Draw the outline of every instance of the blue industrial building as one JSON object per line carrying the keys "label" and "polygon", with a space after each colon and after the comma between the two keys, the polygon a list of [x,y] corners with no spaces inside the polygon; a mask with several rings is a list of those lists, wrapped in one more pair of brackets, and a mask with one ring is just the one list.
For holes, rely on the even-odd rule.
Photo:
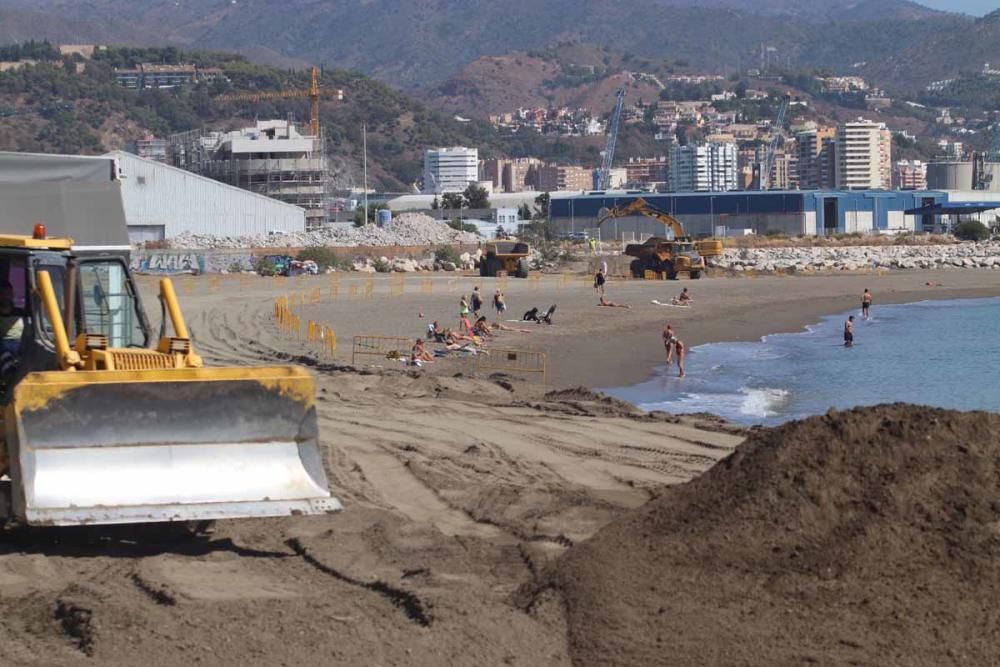
{"label": "blue industrial building", "polygon": [[[777,233],[792,235],[821,235],[839,233],[875,233],[929,230],[935,223],[935,215],[912,215],[905,211],[947,202],[948,194],[940,191],[746,191],[671,193],[619,192],[608,191],[576,195],[553,195],[550,204],[550,217],[557,233],[593,233],[602,209],[625,206],[640,196],[657,208],[672,214],[683,223],[687,232],[695,236],[723,236]],[[639,216],[609,220],[602,225],[598,236],[604,238],[630,238],[663,234],[663,227],[657,221]]]}

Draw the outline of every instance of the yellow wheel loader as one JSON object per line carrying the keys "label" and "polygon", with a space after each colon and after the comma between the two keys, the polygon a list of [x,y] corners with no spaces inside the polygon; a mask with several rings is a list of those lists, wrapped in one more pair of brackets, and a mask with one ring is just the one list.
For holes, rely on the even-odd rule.
{"label": "yellow wheel loader", "polygon": [[[169,278],[161,281],[160,294],[164,315],[160,334],[154,338],[125,257],[107,253],[77,253],[70,238],[47,238],[40,225],[32,236],[0,236],[0,387],[3,403],[3,440],[0,444],[0,523],[59,526],[205,520],[324,513],[342,508],[329,491],[318,440],[314,379],[306,370],[294,366],[205,368],[195,351]],[[165,335],[168,319],[174,335]]]}

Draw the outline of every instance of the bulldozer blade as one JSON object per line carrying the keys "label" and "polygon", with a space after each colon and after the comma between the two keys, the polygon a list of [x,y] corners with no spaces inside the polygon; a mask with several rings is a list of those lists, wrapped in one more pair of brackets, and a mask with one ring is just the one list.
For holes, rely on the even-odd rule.
{"label": "bulldozer blade", "polygon": [[343,508],[329,492],[318,441],[314,380],[308,372],[298,367],[250,367],[126,371],[32,372],[17,384],[5,417],[15,519],[30,525],[72,525],[185,521],[323,513]]}

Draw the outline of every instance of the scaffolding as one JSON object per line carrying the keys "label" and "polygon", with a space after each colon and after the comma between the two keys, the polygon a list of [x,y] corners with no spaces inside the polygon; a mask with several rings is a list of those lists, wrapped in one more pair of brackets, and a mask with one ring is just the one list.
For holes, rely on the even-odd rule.
{"label": "scaffolding", "polygon": [[257,121],[256,126],[226,133],[198,130],[172,135],[170,139],[172,159],[176,166],[230,185],[301,207],[305,210],[306,229],[314,229],[328,222],[329,212],[329,173],[322,136],[300,135],[291,120],[275,121]]}

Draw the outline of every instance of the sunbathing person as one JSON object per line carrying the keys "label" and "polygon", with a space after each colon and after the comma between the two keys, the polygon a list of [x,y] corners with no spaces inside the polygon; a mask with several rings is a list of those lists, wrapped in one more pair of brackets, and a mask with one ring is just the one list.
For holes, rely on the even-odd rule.
{"label": "sunbathing person", "polygon": [[523,333],[531,333],[531,330],[518,328],[509,326],[499,321],[492,324],[491,327],[500,331],[509,331]]}
{"label": "sunbathing person", "polygon": [[480,316],[477,320],[473,328],[473,333],[484,338],[491,338],[495,336],[490,329],[486,316]]}
{"label": "sunbathing person", "polygon": [[679,295],[671,300],[671,305],[686,306],[691,305],[692,300],[686,286]]}
{"label": "sunbathing person", "polygon": [[608,300],[602,295],[598,304],[596,305],[600,306],[620,308],[624,308],[628,309],[632,307],[626,304],[618,304],[614,302]]}
{"label": "sunbathing person", "polygon": [[463,334],[454,332],[450,329],[445,329],[445,343],[449,346],[455,345],[457,346],[461,346],[466,343],[471,342],[475,342],[475,340],[472,336],[468,336]]}
{"label": "sunbathing person", "polygon": [[411,350],[411,365],[417,365],[417,362],[433,362],[433,355],[426,348],[423,340],[418,338],[413,346]]}

